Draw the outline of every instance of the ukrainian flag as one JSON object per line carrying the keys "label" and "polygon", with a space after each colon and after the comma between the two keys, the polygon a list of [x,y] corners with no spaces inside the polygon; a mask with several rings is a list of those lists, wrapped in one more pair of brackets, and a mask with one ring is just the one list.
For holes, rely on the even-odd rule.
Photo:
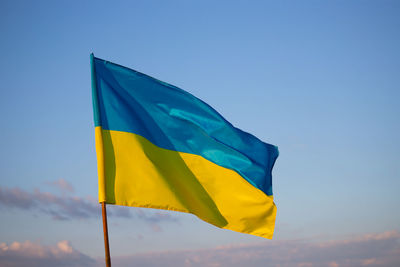
{"label": "ukrainian flag", "polygon": [[110,204],[161,209],[191,213],[203,220],[218,227],[269,238],[273,235],[276,213],[276,207],[273,201],[271,172],[278,154],[277,147],[263,142],[252,135],[235,128],[210,106],[182,89],[158,80],[141,73],[95,57],[91,54],[93,102],[99,181],[99,201]]}

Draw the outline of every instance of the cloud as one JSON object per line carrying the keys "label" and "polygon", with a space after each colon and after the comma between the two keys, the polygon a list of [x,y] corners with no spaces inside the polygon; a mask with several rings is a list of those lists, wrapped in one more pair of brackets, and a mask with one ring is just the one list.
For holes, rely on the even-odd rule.
{"label": "cloud", "polygon": [[[370,234],[339,241],[323,242],[315,242],[294,240],[280,241],[269,241],[257,244],[245,244],[222,246],[212,249],[175,251],[145,253],[122,257],[112,257],[113,266],[125,267],[130,266],[151,267],[155,266],[172,267],[257,267],[317,267],[321,266],[334,267],[395,267],[400,266],[400,233],[395,230],[378,234]],[[14,242],[10,244],[0,243],[0,266],[9,267],[29,266],[33,267],[40,266],[44,267],[51,266],[70,266],[74,267],[85,266],[91,267],[104,266],[104,257],[94,259],[74,249],[68,241],[64,240],[52,246],[46,246],[29,241],[21,242]]]}
{"label": "cloud", "polygon": [[290,266],[307,267],[321,266],[336,267],[352,267],[363,266],[376,267],[381,266],[390,267],[400,266],[400,234],[395,231],[378,234],[371,234],[345,240],[337,241],[316,243],[303,241],[270,241],[254,245],[236,245],[219,247],[214,249],[198,250],[193,250],[139,254],[131,256],[121,257],[117,257],[113,259],[115,266],[131,266],[134,262],[135,266],[148,267],[146,266],[183,267],[240,267],[244,266],[249,267],[277,266],[282,267]]}
{"label": "cloud", "polygon": [[[60,196],[47,192],[43,192],[36,188],[32,193],[18,188],[8,188],[0,186],[0,207],[4,209],[17,209],[26,210],[43,213],[50,216],[53,220],[68,220],[79,219],[81,220],[93,218],[100,219],[101,215],[101,207],[97,201],[92,197],[83,198],[64,194]],[[166,212],[156,211],[138,208],[131,208],[119,206],[107,205],[107,215],[122,218],[133,218],[144,221],[153,229],[159,231],[161,229],[157,224],[161,222],[177,222],[177,218]],[[59,180],[56,184],[65,184]]]}
{"label": "cloud", "polygon": [[46,192],[42,192],[36,188],[33,192],[28,192],[18,188],[8,189],[10,188],[0,187],[0,206],[7,209],[12,208],[37,211],[50,215],[54,220],[83,219],[93,217],[98,217],[101,213],[99,205],[88,199],[72,196],[63,196],[61,197],[51,193]]}
{"label": "cloud", "polygon": [[8,245],[5,243],[0,243],[0,266],[7,267],[12,267],[27,266],[34,267],[39,266],[43,267],[52,266],[72,266],[70,267],[86,266],[90,267],[99,266],[97,261],[90,257],[81,253],[73,248],[68,241],[64,240],[59,242],[55,245],[51,246],[44,246],[39,243],[34,243],[30,241],[21,242],[14,242]]}
{"label": "cloud", "polygon": [[59,179],[55,181],[50,181],[45,183],[52,186],[53,186],[62,191],[60,192],[73,193],[75,191],[74,187],[68,182],[64,179],[62,178]]}

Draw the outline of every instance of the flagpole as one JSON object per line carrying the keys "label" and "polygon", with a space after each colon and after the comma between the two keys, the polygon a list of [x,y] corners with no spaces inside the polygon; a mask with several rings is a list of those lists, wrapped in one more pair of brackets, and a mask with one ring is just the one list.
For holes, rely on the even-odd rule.
{"label": "flagpole", "polygon": [[107,221],[106,204],[105,202],[101,202],[102,206],[102,210],[103,226],[104,239],[105,251],[105,259],[106,267],[111,267],[111,262],[109,246],[108,231]]}
{"label": "flagpole", "polygon": [[95,60],[94,55],[92,52],[90,56],[91,70],[92,94],[95,125],[96,152],[97,156],[98,166],[98,174],[99,196],[99,201],[102,205],[103,232],[104,234],[105,256],[106,267],[111,267],[111,261],[109,247],[108,231],[107,220],[106,205],[105,182],[104,159],[104,153],[102,131],[99,108],[98,100],[97,91],[95,68]]}

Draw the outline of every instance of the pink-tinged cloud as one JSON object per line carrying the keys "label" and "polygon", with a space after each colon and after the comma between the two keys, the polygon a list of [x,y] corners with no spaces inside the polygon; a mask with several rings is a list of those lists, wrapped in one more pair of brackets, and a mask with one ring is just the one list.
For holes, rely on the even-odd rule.
{"label": "pink-tinged cloud", "polygon": [[378,234],[371,234],[345,240],[330,242],[322,242],[318,243],[303,241],[269,241],[255,245],[238,245],[226,246],[213,249],[201,250],[194,250],[139,254],[130,256],[113,258],[114,266],[135,266],[148,267],[153,266],[176,267],[210,267],[214,266],[223,267],[262,267],[266,266],[277,267],[287,267],[291,266],[302,267],[318,267],[322,266],[335,267],[360,267],[364,266],[377,267],[396,267],[400,266],[400,234],[395,231]]}
{"label": "pink-tinged cloud", "polygon": [[46,183],[57,188],[63,192],[68,193],[72,193],[76,190],[74,188],[69,182],[62,178],[59,179],[55,181],[50,181]]}
{"label": "pink-tinged cloud", "polygon": [[[379,234],[370,234],[345,240],[330,242],[321,242],[317,243],[306,241],[269,241],[254,245],[244,244],[224,246],[213,249],[195,250],[173,251],[146,253],[122,257],[112,257],[113,267],[125,267],[129,266],[148,267],[158,266],[169,267],[275,267],[365,267],[400,267],[400,235],[396,230]],[[53,266],[91,267],[104,266],[104,259],[100,258],[96,260],[74,249],[68,241],[61,241],[52,246],[46,246],[36,243],[26,241],[21,243],[15,242],[8,244],[0,242],[0,267],[18,267],[26,266],[33,267],[40,266],[44,267]]]}
{"label": "pink-tinged cloud", "polygon": [[[62,196],[57,195],[47,192],[43,192],[37,189],[32,192],[25,191],[19,188],[12,188],[0,187],[0,208],[8,210],[13,209],[17,209],[35,212],[39,212],[48,215],[55,220],[71,220],[75,219],[82,220],[93,218],[100,220],[101,216],[101,207],[97,201],[91,197],[85,198],[63,194]],[[122,218],[133,218],[144,221],[153,229],[162,230],[158,224],[161,222],[178,222],[175,216],[165,212],[148,210],[137,208],[132,208],[110,205],[107,210],[108,216],[112,216]]]}
{"label": "pink-tinged cloud", "polygon": [[91,267],[98,266],[96,261],[88,256],[81,253],[73,248],[68,241],[61,241],[52,246],[45,246],[38,243],[34,243],[29,241],[23,242],[14,242],[10,244],[0,243],[0,266],[5,267],[19,267],[25,266],[34,267],[67,266],[75,267],[86,266]]}

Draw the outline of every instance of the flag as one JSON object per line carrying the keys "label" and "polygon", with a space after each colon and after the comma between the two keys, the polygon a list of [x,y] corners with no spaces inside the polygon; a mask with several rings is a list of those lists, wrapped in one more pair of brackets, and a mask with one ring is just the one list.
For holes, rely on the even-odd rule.
{"label": "flag", "polygon": [[92,89],[99,182],[99,201],[109,204],[170,210],[191,213],[203,220],[218,227],[268,238],[272,238],[275,223],[276,207],[273,201],[271,172],[278,154],[277,147],[263,142],[254,136],[235,127],[207,104],[184,90],[131,69],[97,58],[91,54]]}

